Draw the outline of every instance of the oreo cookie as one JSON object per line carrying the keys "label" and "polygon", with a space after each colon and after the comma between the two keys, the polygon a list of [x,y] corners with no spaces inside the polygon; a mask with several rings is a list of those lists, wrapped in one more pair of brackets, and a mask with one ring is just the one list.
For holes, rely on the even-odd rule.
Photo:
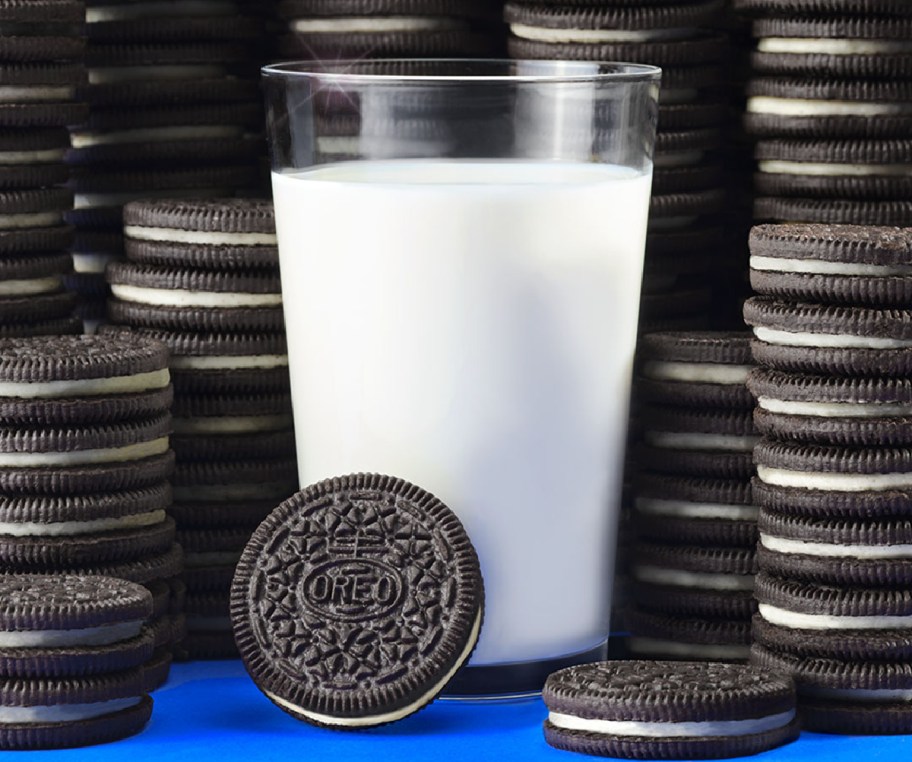
{"label": "oreo cookie", "polygon": [[903,308],[912,301],[912,236],[907,229],[892,227],[873,227],[854,225],[779,224],[754,226],[750,235],[751,260],[750,267],[751,284],[758,293],[792,301],[809,301]]}
{"label": "oreo cookie", "polygon": [[734,10],[748,13],[789,17],[795,14],[821,15],[826,16],[852,14],[881,14],[899,16],[912,16],[912,9],[902,0],[734,0]]}
{"label": "oreo cookie", "polygon": [[0,39],[0,83],[5,88],[4,99],[0,106],[0,127],[15,130],[62,128],[85,119],[88,114],[87,104],[77,101],[77,88],[85,82],[86,75],[83,67],[77,63],[63,62],[65,49],[81,49],[84,41],[74,35],[60,38],[20,37],[4,34]]}
{"label": "oreo cookie", "polygon": [[744,305],[744,319],[753,328],[755,340],[752,344],[752,353],[756,362],[771,368],[788,372],[822,373],[843,376],[902,376],[912,374],[912,311],[901,309],[877,309],[863,307],[784,302],[768,297],[759,296],[748,299]]}
{"label": "oreo cookie", "polygon": [[55,129],[21,129],[0,131],[0,189],[21,188],[34,188],[62,184],[68,179],[68,171],[64,162],[65,153],[69,145],[69,137],[65,128]]}
{"label": "oreo cookie", "polygon": [[33,679],[100,674],[139,667],[152,656],[153,638],[143,625],[152,613],[152,597],[144,587],[122,580],[104,577],[23,575],[3,574],[0,578],[4,609],[0,618],[0,677]]}
{"label": "oreo cookie", "polygon": [[902,200],[881,200],[863,201],[859,200],[769,197],[761,196],[754,199],[754,218],[758,220],[787,221],[828,224],[855,224],[875,226],[905,226],[912,225],[912,201]]}
{"label": "oreo cookie", "polygon": [[555,748],[589,754],[634,759],[698,759],[731,757],[758,753],[795,740],[799,732],[795,706],[795,692],[792,680],[767,670],[735,664],[688,662],[619,661],[589,664],[561,670],[548,677],[542,695],[549,713],[544,725],[545,740]]}
{"label": "oreo cookie", "polygon": [[14,190],[0,192],[0,256],[7,256],[30,252],[44,252],[65,249],[72,239],[72,230],[63,223],[63,211],[72,207],[73,198],[71,193],[61,188]]}
{"label": "oreo cookie", "polygon": [[[483,587],[477,556],[457,517],[435,497],[415,486],[391,477],[361,474],[328,480],[311,486],[286,501],[261,524],[244,550],[231,590],[231,612],[238,649],[254,681],[274,703],[297,718],[338,730],[377,726],[406,717],[433,700],[470,656],[479,634],[483,613]],[[361,652],[358,631],[380,639],[369,667],[362,658],[326,659],[321,642],[339,642],[336,633],[346,632],[346,641]],[[302,640],[286,625],[289,621],[304,622],[308,635]],[[287,595],[289,589],[302,591],[291,600]],[[347,685],[344,699],[337,689]]]}

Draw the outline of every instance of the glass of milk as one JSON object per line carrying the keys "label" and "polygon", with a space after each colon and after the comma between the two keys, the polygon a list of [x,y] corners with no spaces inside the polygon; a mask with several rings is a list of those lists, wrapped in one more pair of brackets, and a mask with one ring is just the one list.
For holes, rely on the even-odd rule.
{"label": "glass of milk", "polygon": [[615,542],[651,178],[660,70],[642,65],[535,61],[391,60],[280,64],[263,69],[301,485],[352,472],[378,472],[406,479],[437,495],[459,515],[479,553],[486,587],[485,620],[477,649],[449,689],[451,695],[502,696],[537,692],[551,670],[605,657]]}

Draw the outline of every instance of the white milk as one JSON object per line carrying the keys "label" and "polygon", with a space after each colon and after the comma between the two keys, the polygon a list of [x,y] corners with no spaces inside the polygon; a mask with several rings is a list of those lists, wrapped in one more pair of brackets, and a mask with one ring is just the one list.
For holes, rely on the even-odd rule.
{"label": "white milk", "polygon": [[650,183],[650,177],[616,167],[557,163],[418,161],[342,163],[292,175],[273,175],[301,484],[353,472],[378,472],[404,478],[436,494],[460,516],[479,553],[487,591],[484,628],[471,665],[483,665],[554,658],[599,646],[607,635],[616,517],[619,497]]}

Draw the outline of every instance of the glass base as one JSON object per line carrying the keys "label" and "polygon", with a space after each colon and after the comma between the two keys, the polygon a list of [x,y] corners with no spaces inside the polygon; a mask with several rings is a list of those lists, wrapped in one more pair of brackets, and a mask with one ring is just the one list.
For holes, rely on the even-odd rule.
{"label": "glass base", "polygon": [[608,640],[594,648],[586,651],[545,660],[501,664],[488,666],[471,666],[462,668],[448,685],[440,698],[444,699],[495,700],[513,700],[539,696],[548,675],[555,671],[574,665],[603,660],[609,657]]}

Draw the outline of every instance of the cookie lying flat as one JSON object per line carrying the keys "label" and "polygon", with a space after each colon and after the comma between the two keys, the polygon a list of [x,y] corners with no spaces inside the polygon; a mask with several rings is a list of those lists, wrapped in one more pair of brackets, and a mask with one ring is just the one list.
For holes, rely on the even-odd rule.
{"label": "cookie lying flat", "polygon": [[677,758],[696,759],[732,757],[758,753],[790,742],[798,737],[794,687],[791,680],[761,669],[721,663],[625,661],[589,664],[562,670],[549,676],[542,695],[550,714],[544,724],[545,741],[557,748],[590,754],[637,759]]}
{"label": "cookie lying flat", "polygon": [[[400,479],[362,474],[323,481],[300,492],[282,504],[256,530],[239,562],[231,592],[231,612],[238,649],[254,681],[275,704],[299,719],[337,729],[365,728],[395,721],[416,712],[436,697],[471,654],[480,630],[483,612],[483,587],[477,556],[460,522],[450,510],[432,495]],[[339,643],[330,647],[342,658],[330,657],[322,643]]]}

